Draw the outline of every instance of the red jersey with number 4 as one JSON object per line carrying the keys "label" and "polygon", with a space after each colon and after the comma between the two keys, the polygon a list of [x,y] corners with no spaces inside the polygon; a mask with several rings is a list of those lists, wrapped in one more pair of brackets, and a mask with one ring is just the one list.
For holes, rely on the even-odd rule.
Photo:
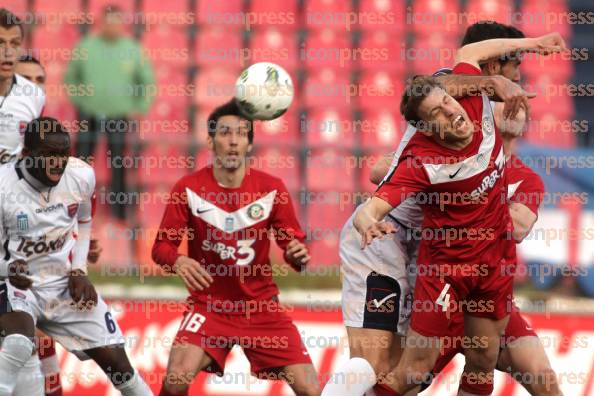
{"label": "red jersey with number 4", "polygon": [[[227,188],[220,185],[215,179],[212,166],[208,166],[180,179],[173,188],[152,251],[154,261],[167,269],[171,269],[180,255],[178,248],[185,234],[188,239],[188,256],[202,264],[215,280],[205,291],[190,290],[192,300],[204,304],[225,301],[237,302],[255,300],[267,300],[278,294],[278,289],[272,279],[272,272],[269,259],[270,234],[274,235],[278,245],[284,250],[291,240],[296,239],[303,242],[306,237],[298,222],[293,207],[291,198],[283,182],[278,178],[248,167],[240,188]],[[224,313],[242,313],[241,309],[236,310],[230,309]]]}
{"label": "red jersey with number 4", "polygon": [[[506,200],[505,159],[500,134],[495,125],[492,109],[486,95],[459,99],[475,128],[471,143],[461,150],[455,150],[444,147],[432,139],[420,133],[416,133],[405,148],[394,173],[376,192],[376,196],[385,200],[395,207],[409,197],[414,197],[424,211],[423,232],[419,253],[419,263],[427,264],[490,263],[496,264],[501,256],[500,247],[493,241],[505,237],[512,226]],[[480,70],[468,64],[460,63],[454,69],[453,73],[480,75]]]}

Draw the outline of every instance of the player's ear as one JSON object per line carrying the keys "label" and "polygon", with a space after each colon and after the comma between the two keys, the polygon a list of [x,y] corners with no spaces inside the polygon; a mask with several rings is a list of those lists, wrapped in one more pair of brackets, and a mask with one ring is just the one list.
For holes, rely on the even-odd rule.
{"label": "player's ear", "polygon": [[501,73],[501,63],[497,60],[490,60],[484,65],[485,73],[486,74],[490,76],[497,75]]}
{"label": "player's ear", "polygon": [[207,138],[207,143],[208,147],[210,150],[214,150],[214,141],[213,137],[209,134]]}

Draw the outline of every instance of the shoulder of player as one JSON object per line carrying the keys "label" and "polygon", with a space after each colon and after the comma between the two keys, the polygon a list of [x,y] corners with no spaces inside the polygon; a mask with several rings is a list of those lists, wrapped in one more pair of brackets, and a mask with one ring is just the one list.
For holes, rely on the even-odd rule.
{"label": "shoulder of player", "polygon": [[74,157],[69,157],[67,168],[70,175],[79,180],[87,182],[91,182],[91,179],[94,184],[95,175],[94,170],[91,165],[84,161],[78,158]]}
{"label": "shoulder of player", "polygon": [[[15,184],[18,180],[18,175],[15,169],[15,163],[8,163],[0,165],[0,190],[9,190],[13,188]],[[0,201],[4,201],[1,198]]]}
{"label": "shoulder of player", "polygon": [[539,189],[544,190],[544,183],[540,175],[528,166],[516,155],[512,154],[509,159],[509,163],[508,172],[509,182],[513,183],[522,180],[526,184],[537,185]]}

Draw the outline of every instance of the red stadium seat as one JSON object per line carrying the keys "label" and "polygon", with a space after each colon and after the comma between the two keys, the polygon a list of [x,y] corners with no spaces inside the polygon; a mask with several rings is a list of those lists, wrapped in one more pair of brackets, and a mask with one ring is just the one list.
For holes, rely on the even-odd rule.
{"label": "red stadium seat", "polygon": [[299,129],[300,127],[295,108],[292,107],[282,116],[274,120],[268,121],[254,121],[254,136],[255,146],[289,146],[296,147],[299,143]]}
{"label": "red stadium seat", "polygon": [[[568,93],[567,89],[567,84],[553,84],[549,82],[542,86],[529,86],[532,90],[541,93],[534,98],[530,100],[530,115],[533,122],[539,120],[543,116],[547,114],[553,114],[562,119],[569,119],[574,114],[573,99]],[[545,93],[548,88],[550,95]]]}
{"label": "red stadium seat", "polygon": [[[180,14],[185,13],[187,14],[189,10],[188,7],[189,1],[174,1],[152,0],[142,0],[142,10],[145,14],[148,13],[173,14],[171,13]],[[166,23],[165,21],[160,23]]]}
{"label": "red stadium seat", "polygon": [[168,26],[159,26],[145,33],[142,38],[142,43],[145,50],[148,51],[148,55],[155,65],[164,64],[177,65],[181,67],[186,67],[189,62],[189,53],[188,49],[189,39],[187,33],[181,30],[171,28]]}
{"label": "red stadium seat", "polygon": [[211,107],[216,107],[230,100],[235,94],[235,84],[239,74],[238,69],[219,67],[214,68],[199,69],[195,82],[195,103],[202,106]]}
{"label": "red stadium seat", "polygon": [[544,57],[532,53],[523,55],[521,70],[528,78],[530,80],[541,78],[541,76],[546,75],[550,77],[552,81],[560,83],[566,83],[569,78],[573,75],[573,63],[568,58],[568,54],[554,54]]}
{"label": "red stadium seat", "polygon": [[404,35],[397,32],[393,32],[382,30],[370,31],[363,32],[359,47],[362,51],[360,56],[357,57],[359,66],[368,69],[378,69],[394,71],[400,73],[405,69],[407,60],[403,55],[404,45]]}
{"label": "red stadium seat", "polygon": [[401,139],[406,126],[405,122],[397,110],[385,108],[375,110],[371,109],[367,110],[363,113],[361,126],[358,130],[361,137],[361,141],[364,148],[373,149],[382,149],[386,151],[392,151],[396,149]]}
{"label": "red stadium seat", "polygon": [[312,109],[303,120],[300,120],[300,130],[305,133],[306,142],[310,146],[328,146],[335,147],[350,148],[354,146],[354,139],[353,122],[349,111],[345,109],[327,108]]}
{"label": "red stadium seat", "polygon": [[519,14],[521,19],[518,27],[524,32],[527,37],[534,37],[553,32],[558,32],[567,40],[571,37],[571,27],[567,22],[567,18],[562,17],[569,12],[568,3],[564,0],[524,0],[521,5]]}
{"label": "red stadium seat", "polygon": [[311,244],[310,249],[312,257],[311,266],[322,266],[326,265],[335,266],[339,264],[339,258],[338,249],[340,238],[340,232],[344,224],[352,213],[354,207],[350,198],[343,200],[337,192],[329,191],[316,195],[315,201],[308,203],[307,212],[307,221],[306,232],[311,238]]}
{"label": "red stadium seat", "polygon": [[181,97],[162,97],[157,97],[151,108],[150,112],[144,119],[140,121],[140,138],[150,144],[160,143],[162,141],[167,141],[168,143],[181,142],[185,142],[188,138],[189,127],[188,114],[187,110],[188,108],[187,98]]}
{"label": "red stadium seat", "polygon": [[37,27],[33,30],[32,41],[32,47],[39,60],[43,64],[50,62],[68,63],[74,56],[80,57],[85,54],[72,52],[79,38],[78,30],[72,25],[48,25]]}
{"label": "red stadium seat", "polygon": [[257,21],[250,26],[275,26],[280,28],[295,29],[298,25],[297,15],[298,13],[297,0],[272,1],[268,0],[252,0],[251,3],[250,12],[253,18]]}
{"label": "red stadium seat", "polygon": [[[577,121],[560,117],[553,113],[548,112],[541,115],[538,120],[532,121],[529,125],[528,131],[524,136],[527,143],[550,146],[556,148],[572,148],[576,146],[575,136],[577,131],[583,131]],[[574,128],[571,124],[576,124]]]}
{"label": "red stadium seat", "polygon": [[297,45],[297,37],[295,32],[282,31],[275,27],[266,29],[262,28],[256,30],[252,33],[250,45],[251,52],[251,56],[243,66],[253,63],[265,61],[276,63],[285,68],[288,72],[292,74],[299,64],[299,57]]}
{"label": "red stadium seat", "polygon": [[28,10],[27,4],[28,0],[4,0],[2,6],[2,7],[7,9],[18,16],[18,17],[22,17],[26,15],[24,15]]}
{"label": "red stadium seat", "polygon": [[304,87],[304,105],[309,108],[320,107],[324,107],[345,108],[350,106],[355,99],[351,94],[355,95],[356,93],[350,91],[350,75],[343,70],[329,67],[326,67],[315,70],[312,69],[305,82]]}
{"label": "red stadium seat", "polygon": [[197,64],[201,66],[226,64],[224,65],[238,67],[246,60],[242,59],[241,51],[243,47],[241,32],[221,25],[217,25],[212,27],[206,27],[198,32],[196,39],[195,55]]}
{"label": "red stadium seat", "polygon": [[438,32],[441,34],[448,34],[453,35],[458,34],[461,22],[459,19],[460,15],[459,1],[443,0],[418,0],[413,3],[412,14],[407,16],[407,24],[412,23],[414,32],[419,33]]}
{"label": "red stadium seat", "polygon": [[400,97],[404,89],[404,84],[405,80],[404,76],[385,71],[371,71],[365,70],[361,76],[358,93],[358,106],[363,109],[373,109],[394,108],[394,103],[398,103]]}
{"label": "red stadium seat", "polygon": [[367,31],[384,30],[395,33],[404,31],[406,27],[405,23],[406,7],[406,1],[402,0],[360,0],[359,13],[368,17],[361,16],[359,22],[360,28]]}
{"label": "red stadium seat", "polygon": [[213,155],[211,150],[207,147],[201,147],[197,152],[195,156],[195,170],[197,170],[206,166],[208,166],[212,165],[213,161]]}
{"label": "red stadium seat", "polygon": [[352,56],[353,52],[350,34],[343,31],[336,31],[327,28],[314,31],[310,31],[305,41],[304,47],[300,49],[299,56],[301,61],[305,61],[307,68],[329,67],[345,69],[350,69],[352,65]]}
{"label": "red stadium seat", "polygon": [[243,9],[243,0],[210,1],[206,0],[196,1],[196,8],[195,12],[198,24],[210,26],[215,25],[220,25],[232,27],[238,27],[243,26],[245,21]]}
{"label": "red stadium seat", "polygon": [[455,60],[455,53],[458,45],[456,37],[437,32],[427,36],[422,35],[418,37],[411,48],[407,48],[406,59],[412,60],[413,74],[423,74],[428,75],[443,67],[453,67]]}
{"label": "red stadium seat", "polygon": [[306,0],[303,25],[308,29],[321,29],[330,28],[339,31],[354,30],[357,26],[350,26],[347,15],[352,12],[352,1],[336,0]]}
{"label": "red stadium seat", "polygon": [[44,0],[42,1],[35,1],[34,12],[43,14],[46,13],[56,14],[56,13],[64,15],[65,14],[71,14],[80,12],[82,8],[82,0]]}
{"label": "red stadium seat", "polygon": [[329,149],[315,149],[308,152],[305,164],[306,179],[307,183],[306,188],[311,191],[324,191],[328,190],[343,191],[354,191],[354,184],[355,172],[358,164],[348,150]]}
{"label": "red stadium seat", "polygon": [[255,152],[252,158],[248,159],[251,167],[281,178],[289,191],[298,190],[301,185],[300,181],[299,162],[299,158],[297,152],[293,150],[285,148],[277,148],[260,146]]}
{"label": "red stadium seat", "polygon": [[371,171],[373,167],[382,156],[388,152],[388,151],[383,152],[368,152],[362,156],[361,165],[359,176],[359,186],[357,186],[356,191],[362,191],[360,192],[370,193],[374,192],[378,185],[373,184],[370,180]]}
{"label": "red stadium seat", "polygon": [[139,156],[134,159],[138,162],[135,164],[138,174],[138,182],[143,186],[160,184],[165,185],[172,185],[184,175],[190,172],[193,161],[184,150],[184,146],[177,144],[151,144],[146,147]]}
{"label": "red stadium seat", "polygon": [[202,147],[207,145],[207,139],[208,135],[207,124],[208,117],[215,107],[221,104],[220,102],[213,102],[213,104],[209,106],[203,106],[198,109],[195,114],[194,123],[193,134],[194,132],[193,138],[196,143]]}
{"label": "red stadium seat", "polygon": [[512,25],[512,19],[513,5],[511,0],[469,0],[466,10],[467,16],[465,20],[466,26],[468,26],[482,20],[493,20],[505,24]]}
{"label": "red stadium seat", "polygon": [[165,92],[169,95],[174,96],[178,96],[187,95],[190,88],[188,85],[188,77],[187,70],[179,65],[164,63],[158,63],[153,66],[156,83],[162,90],[166,84],[172,91],[162,91],[161,94]]}

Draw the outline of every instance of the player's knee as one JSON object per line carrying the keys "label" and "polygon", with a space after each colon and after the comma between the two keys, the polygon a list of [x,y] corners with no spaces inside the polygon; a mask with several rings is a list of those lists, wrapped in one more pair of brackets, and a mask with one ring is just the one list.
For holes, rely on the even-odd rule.
{"label": "player's knee", "polygon": [[498,355],[498,350],[494,348],[470,348],[465,351],[466,361],[467,366],[483,371],[491,371],[495,369],[497,363]]}
{"label": "player's knee", "polygon": [[421,358],[407,363],[404,369],[406,373],[406,377],[405,379],[406,383],[418,385],[424,383],[427,379],[431,372],[433,368],[434,363],[429,359],[425,358]]}
{"label": "player's knee", "polygon": [[[179,361],[171,362],[168,367],[167,374],[165,381],[167,384],[174,388],[169,390],[176,389],[182,391],[189,386],[193,379],[196,373],[196,367],[186,361],[180,360]],[[170,388],[168,385],[168,389]]]}
{"label": "player's knee", "polygon": [[13,365],[21,367],[30,359],[33,351],[34,345],[30,338],[20,334],[10,334],[3,339],[2,346],[2,356]]}
{"label": "player's knee", "polygon": [[297,396],[321,396],[321,391],[320,386],[310,381],[306,381],[302,383],[296,383],[292,386],[294,391]]}

